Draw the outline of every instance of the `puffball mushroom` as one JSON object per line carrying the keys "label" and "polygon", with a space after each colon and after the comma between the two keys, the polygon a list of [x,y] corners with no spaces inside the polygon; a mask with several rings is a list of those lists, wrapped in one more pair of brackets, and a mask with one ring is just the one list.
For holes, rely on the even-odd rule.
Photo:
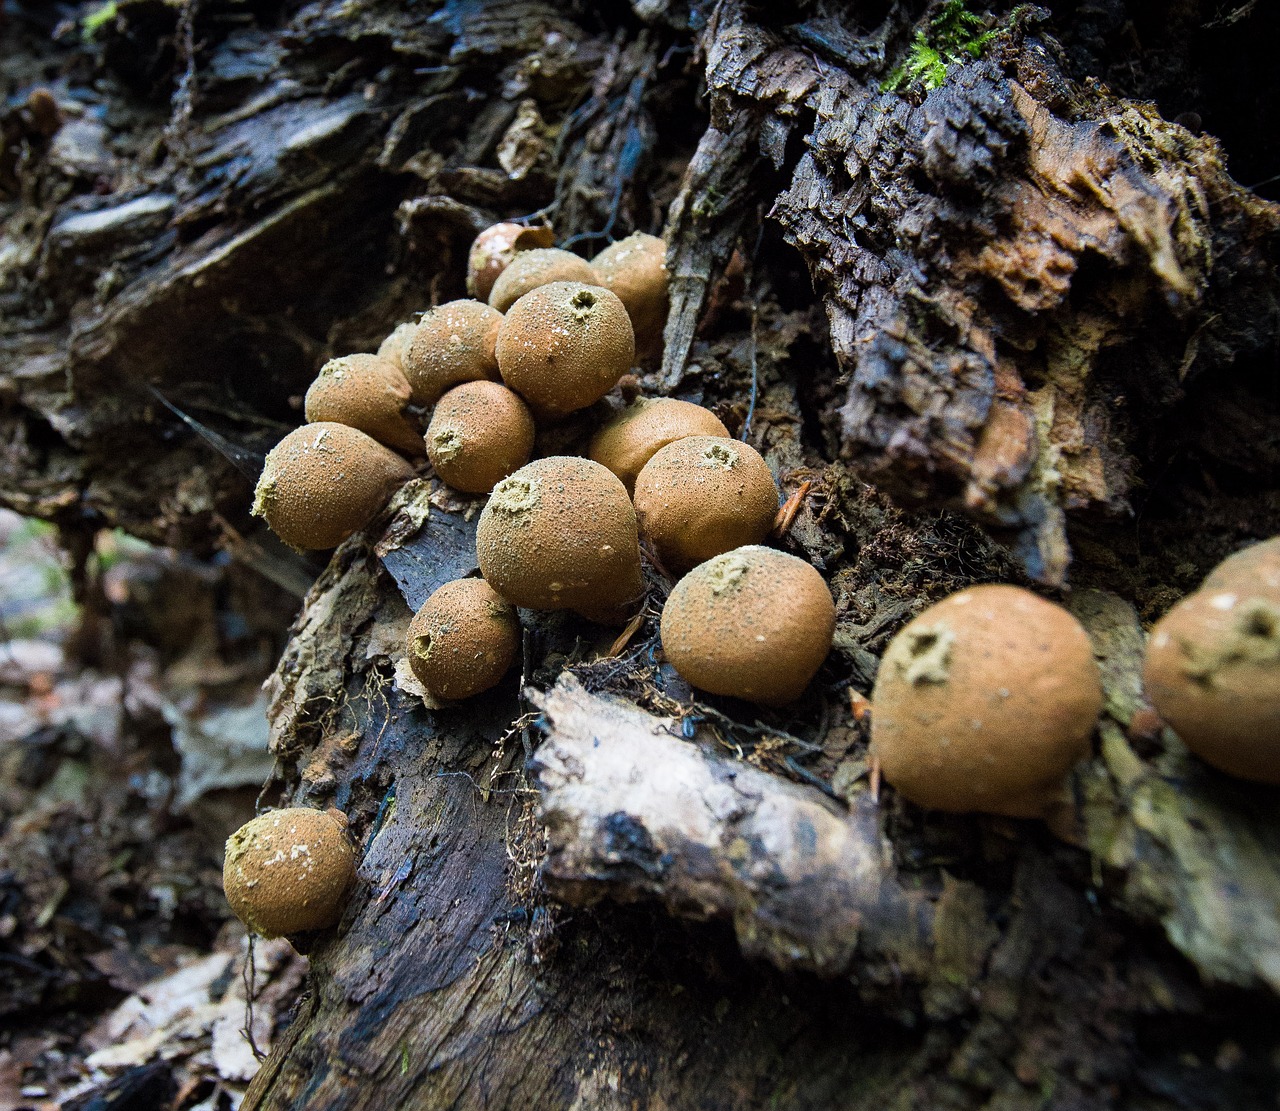
{"label": "puffball mushroom", "polygon": [[765,705],[785,705],[801,695],[829,653],[835,626],[835,606],[823,576],[804,560],[770,548],[751,545],[718,555],[694,568],[675,585],[663,609],[660,630],[664,656],[691,685],[712,693],[737,697]]}
{"label": "puffball mushroom", "polygon": [[1280,602],[1280,535],[1251,545],[1226,558],[1211,571],[1200,587],[1201,591],[1229,589],[1239,586],[1254,594],[1261,594]]}
{"label": "puffball mushroom", "polygon": [[671,571],[683,571],[720,553],[764,540],[772,529],[779,505],[778,488],[762,456],[748,445],[725,437],[691,436],[676,440],[657,451],[641,470],[635,482],[634,501],[642,535],[653,544],[663,564]]}
{"label": "puffball mushroom", "polygon": [[488,493],[495,484],[528,462],[534,445],[535,427],[527,406],[515,393],[497,382],[476,381],[457,386],[445,393],[436,405],[425,438],[427,452],[439,477],[451,487],[468,493]]}
{"label": "puffball mushroom", "polygon": [[590,263],[569,251],[553,248],[537,248],[521,252],[511,260],[494,282],[488,300],[489,305],[505,314],[515,302],[532,290],[551,283],[565,281],[592,284],[599,284],[596,274]]}
{"label": "puffball mushroom", "polygon": [[495,350],[498,331],[503,321],[501,313],[477,301],[459,300],[446,303],[424,314],[402,354],[402,367],[413,393],[414,400],[423,405],[433,404],[448,389],[463,382],[488,379],[497,380],[499,376]]}
{"label": "puffball mushroom", "polygon": [[619,298],[602,287],[578,282],[560,281],[541,286],[522,296],[507,312],[497,338],[497,361],[503,381],[527,400],[536,413],[556,417],[587,407],[604,396],[633,365],[634,341],[630,320]]}
{"label": "puffball mushroom", "polygon": [[417,324],[410,322],[400,323],[382,342],[377,351],[378,356],[394,364],[403,374],[403,361],[408,346],[416,332]]}
{"label": "puffball mushroom", "polygon": [[1197,591],[1176,605],[1152,628],[1144,664],[1144,687],[1157,713],[1194,753],[1218,769],[1238,777],[1270,784],[1280,784],[1280,592],[1260,581],[1253,587],[1238,565],[1224,576],[1214,572],[1207,581],[1217,583],[1227,580],[1230,585]]}
{"label": "puffball mushroom", "polygon": [[422,437],[406,417],[404,411],[411,398],[410,387],[401,370],[388,359],[368,354],[356,354],[328,360],[308,389],[305,398],[305,417],[310,422],[338,422],[363,431],[385,445],[411,455],[421,456],[424,452]]}
{"label": "puffball mushroom", "polygon": [[638,349],[648,352],[660,347],[668,310],[668,272],[666,266],[666,244],[661,238],[638,232],[608,247],[592,260],[598,283],[618,295],[626,307],[631,319]]}
{"label": "puffball mushroom", "polygon": [[255,493],[252,515],[264,517],[276,535],[296,549],[325,549],[334,547],[365,526],[398,488],[414,476],[414,470],[406,460],[361,431],[336,422],[316,422],[292,431],[268,453]]}
{"label": "puffball mushroom", "polygon": [[1089,637],[1068,611],[1019,587],[1001,584],[977,586],[958,592],[922,612],[893,638],[881,663],[872,697],[871,750],[886,780],[911,801],[925,807],[956,812],[981,811],[1015,817],[1041,817],[1057,802],[1068,770],[1089,752],[1089,741],[1102,705],[1101,684]]}
{"label": "puffball mushroom", "polygon": [[588,450],[589,457],[605,466],[621,479],[629,492],[633,491],[638,473],[657,451],[677,440],[691,436],[729,437],[728,430],[714,413],[700,405],[671,398],[641,399],[634,401],[595,434]]}
{"label": "puffball mushroom", "polygon": [[519,645],[520,631],[515,609],[482,579],[464,579],[448,582],[435,591],[413,617],[409,628],[408,660],[413,673],[432,696],[444,699],[465,699],[496,686],[513,662]]}
{"label": "puffball mushroom", "polygon": [[487,302],[494,284],[498,277],[519,252],[531,249],[553,247],[554,235],[550,226],[527,227],[514,223],[499,223],[480,232],[470,248],[468,260],[467,291],[470,297]]}
{"label": "puffball mushroom", "polygon": [[302,807],[289,807],[260,815],[236,830],[226,842],[223,876],[225,894],[233,912],[251,931],[270,938],[329,928],[341,918],[345,895],[355,877],[356,855],[346,833],[346,817],[338,810],[321,811]]}
{"label": "puffball mushroom", "polygon": [[481,572],[492,587],[512,604],[539,610],[571,609],[593,620],[617,620],[622,610],[643,594],[643,584],[635,513],[621,481],[600,464],[578,457],[551,457],[529,463],[495,486],[477,526],[477,554]]}

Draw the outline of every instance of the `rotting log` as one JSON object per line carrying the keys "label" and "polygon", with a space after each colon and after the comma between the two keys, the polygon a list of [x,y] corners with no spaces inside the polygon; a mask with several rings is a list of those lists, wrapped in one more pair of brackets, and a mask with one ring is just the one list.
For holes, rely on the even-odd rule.
{"label": "rotting log", "polygon": [[[1242,539],[1277,531],[1277,208],[1230,180],[1217,142],[1087,80],[1055,43],[1088,13],[997,12],[983,58],[951,67],[939,89],[882,92],[882,83],[940,7],[646,3],[586,13],[571,4],[338,2],[254,6],[123,0],[96,44],[59,49],[31,41],[0,64],[46,75],[49,57],[102,79],[52,135],[21,98],[4,116],[4,502],[75,528],[110,523],[186,548],[244,539],[253,458],[299,416],[291,404],[326,356],[374,346],[399,319],[460,292],[464,247],[485,220],[540,213],[587,246],[634,227],[660,231],[666,203],[673,293],[663,366],[645,385],[709,403],[767,456],[787,494],[812,483],[785,541],[826,573],[840,604],[835,653],[807,699],[782,716],[698,701],[660,664],[652,616],[620,657],[597,659],[601,632],[565,619],[529,619],[522,682],[462,707],[429,710],[396,676],[407,619],[435,582],[471,570],[469,501],[414,483],[371,530],[340,548],[309,594],[271,688],[277,771],[263,798],[343,807],[362,846],[361,881],[336,932],[309,939],[313,987],[244,1107],[1083,1107],[1272,1106],[1276,1077],[1277,848],[1267,792],[1223,781],[1165,737],[1130,736],[1141,625]],[[1060,583],[1069,565],[1078,607],[1108,667],[1108,708],[1097,755],[1077,772],[1078,828],[927,815],[868,789],[864,730],[845,702],[848,685],[866,693],[887,637],[931,599],[970,582],[1019,575]],[[676,764],[683,784],[714,781],[710,797],[659,789]],[[867,482],[926,512],[903,514]],[[283,552],[254,562],[280,575]]]}

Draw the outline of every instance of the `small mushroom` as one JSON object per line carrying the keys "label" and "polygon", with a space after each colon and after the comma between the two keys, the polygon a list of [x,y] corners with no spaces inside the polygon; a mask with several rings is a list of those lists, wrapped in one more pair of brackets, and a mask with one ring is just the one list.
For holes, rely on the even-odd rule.
{"label": "small mushroom", "polygon": [[344,897],[355,878],[356,855],[346,833],[347,821],[341,811],[292,807],[261,814],[236,830],[226,842],[223,876],[225,895],[235,915],[252,931],[268,939],[328,928],[339,922],[344,904]]}
{"label": "small mushroom", "polygon": [[422,437],[404,414],[412,393],[401,369],[387,359],[371,354],[356,354],[328,360],[306,392],[304,412],[308,422],[338,422],[363,431],[385,445],[407,454],[421,456],[424,452]]}
{"label": "small mushroom", "polygon": [[383,341],[376,352],[378,356],[392,363],[403,373],[404,359],[408,346],[417,330],[417,324],[412,322],[405,322],[398,325]]}
{"label": "small mushroom", "polygon": [[515,609],[482,579],[463,579],[446,583],[433,593],[415,615],[409,627],[408,660],[414,674],[432,696],[443,699],[462,700],[496,686],[512,664],[519,645],[520,631]]}
{"label": "small mushroom", "polygon": [[665,397],[652,399],[638,398],[597,432],[590,444],[588,456],[605,466],[621,479],[629,492],[633,491],[638,474],[655,453],[672,442],[690,436],[729,437],[728,431],[716,415],[704,407],[688,402]]}
{"label": "small mushroom", "polygon": [[634,341],[629,316],[618,297],[600,286],[564,281],[543,285],[521,297],[508,311],[497,337],[497,361],[504,382],[526,399],[537,414],[558,417],[593,404],[607,393],[633,365]]}
{"label": "small mushroom", "polygon": [[442,305],[424,314],[402,354],[402,366],[416,402],[423,405],[433,404],[448,389],[463,382],[499,378],[495,349],[499,329],[503,322],[502,314],[479,301],[457,300]]}
{"label": "small mushroom", "polygon": [[325,549],[334,547],[365,526],[399,487],[413,477],[414,471],[407,461],[363,432],[336,422],[317,422],[292,431],[269,452],[256,488],[252,514],[263,518],[283,541],[297,549]]}
{"label": "small mushroom", "polygon": [[666,569],[680,573],[722,552],[763,541],[771,531],[779,506],[778,490],[769,468],[759,453],[745,443],[722,437],[692,436],[674,441],[656,452],[641,470],[635,482],[634,501],[642,535],[653,544]]}
{"label": "small mushroom", "polygon": [[537,248],[520,252],[503,270],[494,283],[488,299],[489,305],[505,314],[515,302],[532,290],[554,282],[571,282],[598,284],[596,273],[590,263],[569,251],[553,248]]}
{"label": "small mushroom", "polygon": [[480,232],[471,246],[468,261],[467,290],[469,296],[487,302],[495,282],[501,273],[519,252],[537,248],[551,248],[554,241],[554,234],[550,226],[528,227],[514,223],[499,223]]}
{"label": "small mushroom", "polygon": [[718,555],[694,568],[676,584],[663,609],[660,628],[663,651],[670,664],[693,686],[715,694],[728,695],[767,705],[783,705],[799,698],[830,651],[835,624],[835,604],[821,573],[802,559],[763,546],[746,546]]}
{"label": "small mushroom", "polygon": [[1248,546],[1225,559],[1214,568],[1206,578],[1199,589],[1203,591],[1225,590],[1240,586],[1252,594],[1262,594],[1280,603],[1280,535]]}
{"label": "small mushroom", "polygon": [[925,807],[957,812],[980,811],[1016,817],[1043,817],[1059,800],[1067,772],[1085,755],[1102,703],[1101,684],[1089,637],[1068,611],[1019,587],[999,584],[977,586],[958,592],[922,612],[893,638],[881,662],[872,698],[871,750],[886,780],[911,801]]}
{"label": "small mushroom", "polygon": [[1230,568],[1223,564],[1206,581],[1216,585],[1187,596],[1152,628],[1144,665],[1144,687],[1157,713],[1192,751],[1212,766],[1237,777],[1270,784],[1280,784],[1280,592],[1260,580],[1249,580],[1239,562]]}
{"label": "small mushroom", "polygon": [[629,312],[635,334],[637,350],[647,355],[660,350],[668,309],[668,273],[666,265],[666,244],[662,239],[638,232],[608,247],[592,260],[598,283],[618,295]]}
{"label": "small mushroom", "polygon": [[474,381],[457,386],[445,393],[436,405],[425,438],[428,455],[439,477],[452,488],[470,493],[488,493],[495,484],[528,462],[533,449],[535,429],[533,420],[526,405],[515,393],[499,383],[487,381]]}
{"label": "small mushroom", "polygon": [[477,526],[477,554],[481,572],[492,587],[512,604],[540,610],[571,609],[591,619],[613,621],[644,593],[635,515],[623,484],[603,466],[580,457],[551,457],[529,463],[495,486]]}

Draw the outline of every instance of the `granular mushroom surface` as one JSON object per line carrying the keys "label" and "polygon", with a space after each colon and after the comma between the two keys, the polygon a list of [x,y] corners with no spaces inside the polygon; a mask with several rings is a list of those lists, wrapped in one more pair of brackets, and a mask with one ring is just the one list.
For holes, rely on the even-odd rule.
{"label": "granular mushroom surface", "polygon": [[954,594],[921,613],[894,637],[883,657],[873,693],[871,750],[886,780],[911,801],[926,807],[957,812],[982,811],[1016,817],[1041,817],[1058,801],[1066,773],[1086,754],[1102,703],[1101,685],[1089,638],[1075,618],[1063,608],[1014,585],[979,585]]}
{"label": "granular mushroom surface", "polygon": [[393,492],[413,476],[413,469],[407,461],[363,432],[336,422],[317,422],[292,431],[268,454],[256,489],[252,514],[263,517],[280,538],[297,549],[323,549],[335,547],[367,524],[384,505]]}
{"label": "granular mushroom surface", "polygon": [[308,422],[332,421],[359,429],[387,446],[407,454],[420,456],[424,454],[423,438],[404,414],[411,397],[411,389],[397,363],[376,355],[356,354],[333,359],[326,362],[306,393],[304,411]]}
{"label": "granular mushroom surface", "polygon": [[822,574],[804,560],[766,547],[751,545],[727,552],[697,566],[677,583],[664,606],[661,619],[661,641],[667,659],[691,685],[715,694],[728,695],[767,705],[782,705],[799,698],[830,651],[835,624],[835,606]]}
{"label": "granular mushroom surface", "polygon": [[598,283],[618,295],[631,317],[638,351],[648,354],[660,349],[668,310],[668,273],[666,265],[666,245],[663,239],[637,231],[606,248],[592,260]]}
{"label": "granular mushroom surface", "polygon": [[536,413],[556,417],[584,408],[603,397],[633,365],[634,339],[630,320],[619,298],[602,287],[576,282],[556,282],[541,286],[520,298],[508,311],[498,335],[496,356],[503,381],[527,400]]}
{"label": "granular mushroom surface", "polygon": [[652,543],[668,570],[681,572],[724,551],[764,541],[773,527],[779,504],[777,486],[766,463],[756,450],[736,440],[705,436],[681,437],[657,451],[642,468],[635,482],[634,501],[642,535]]}
{"label": "granular mushroom surface", "polygon": [[250,930],[268,939],[328,928],[340,919],[346,893],[355,878],[356,856],[346,833],[346,820],[340,811],[292,807],[261,814],[236,830],[226,842],[224,866],[224,890],[232,910]]}
{"label": "granular mushroom surface", "polygon": [[644,593],[635,515],[623,484],[604,467],[587,459],[565,456],[533,461],[496,485],[477,525],[477,556],[482,574],[498,593],[515,605],[544,610],[571,609],[591,619],[611,621]]}
{"label": "granular mushroom surface", "polygon": [[691,436],[729,437],[728,430],[714,413],[702,406],[675,398],[638,398],[599,430],[593,438],[588,451],[589,457],[607,467],[621,479],[631,493],[640,471],[656,452],[674,441]]}
{"label": "granular mushroom surface", "polygon": [[439,477],[451,487],[470,493],[487,493],[498,482],[528,462],[534,445],[535,427],[527,406],[515,393],[499,383],[479,381],[462,384],[448,391],[436,405],[426,435],[427,452]]}
{"label": "granular mushroom surface", "polygon": [[424,314],[401,353],[401,364],[416,401],[424,405],[434,404],[445,391],[463,382],[499,378],[495,349],[499,329],[503,321],[502,314],[481,302],[470,300],[459,300],[446,303]]}
{"label": "granular mushroom surface", "polygon": [[569,282],[598,284],[598,277],[590,263],[569,251],[555,248],[535,248],[517,254],[495,280],[487,302],[500,312],[506,313],[521,297],[535,289],[556,282]]}
{"label": "granular mushroom surface", "polygon": [[495,282],[503,271],[519,252],[539,248],[550,248],[553,243],[553,230],[544,226],[528,227],[514,223],[499,223],[479,232],[470,249],[468,259],[467,290],[470,297],[487,302]]}
{"label": "granular mushroom surface", "polygon": [[514,607],[493,590],[483,579],[463,579],[446,583],[433,593],[415,615],[409,627],[408,658],[411,669],[429,693],[438,698],[459,700],[471,697],[495,686],[510,668],[519,646],[519,625]]}
{"label": "granular mushroom surface", "polygon": [[1144,667],[1144,687],[1158,714],[1189,748],[1208,763],[1229,774],[1262,783],[1280,784],[1280,593],[1261,580],[1241,575],[1239,564],[1226,575],[1213,574],[1208,581],[1230,585],[1201,590],[1185,598],[1156,624],[1149,639]]}

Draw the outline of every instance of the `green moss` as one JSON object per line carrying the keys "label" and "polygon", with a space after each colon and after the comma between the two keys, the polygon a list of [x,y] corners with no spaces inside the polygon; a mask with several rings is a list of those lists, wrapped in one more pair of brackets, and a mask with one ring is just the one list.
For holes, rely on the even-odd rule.
{"label": "green moss", "polygon": [[998,35],[998,30],[987,30],[985,20],[967,9],[965,0],[948,0],[926,26],[918,31],[906,58],[890,73],[881,86],[882,92],[899,92],[918,86],[928,91],[938,88],[944,83],[950,65],[980,58],[985,47]]}
{"label": "green moss", "polygon": [[81,35],[84,42],[91,42],[102,28],[115,19],[118,14],[118,5],[115,0],[109,0],[86,14],[81,21]]}

